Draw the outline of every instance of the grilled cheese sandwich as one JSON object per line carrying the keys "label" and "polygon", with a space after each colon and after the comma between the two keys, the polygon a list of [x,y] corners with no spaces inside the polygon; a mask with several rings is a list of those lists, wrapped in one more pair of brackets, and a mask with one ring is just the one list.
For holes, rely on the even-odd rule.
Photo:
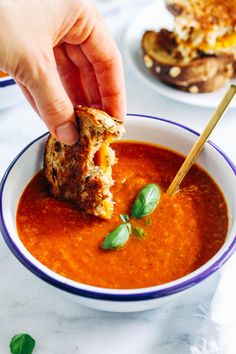
{"label": "grilled cheese sandwich", "polygon": [[53,196],[72,203],[80,210],[86,213],[95,215],[108,220],[112,215],[114,205],[110,188],[114,182],[112,178],[112,167],[116,162],[115,153],[110,146],[110,143],[120,138],[124,130],[123,126],[119,121],[100,110],[81,106],[77,106],[75,110],[79,134],[79,139],[77,143],[71,146],[64,145],[50,135],[46,147],[44,165],[45,175],[49,184],[49,191]]}
{"label": "grilled cheese sandwich", "polygon": [[174,27],[172,32],[162,28],[158,32],[151,30],[145,32],[142,39],[142,52],[144,63],[150,73],[156,76],[160,80],[178,89],[191,93],[209,92],[217,90],[229,82],[236,71],[236,0],[166,0],[166,6],[174,16]]}
{"label": "grilled cheese sandwich", "polygon": [[180,47],[186,46],[194,50],[197,49],[203,52],[210,53],[224,51],[230,52],[236,45],[236,2],[232,0],[166,0],[167,8],[175,15],[174,24],[174,33],[176,37],[176,40]]}

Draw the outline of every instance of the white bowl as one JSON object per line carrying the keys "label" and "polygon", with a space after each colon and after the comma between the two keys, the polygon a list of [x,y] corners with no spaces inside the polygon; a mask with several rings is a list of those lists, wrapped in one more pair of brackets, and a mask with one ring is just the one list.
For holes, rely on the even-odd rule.
{"label": "white bowl", "polygon": [[[187,292],[190,287],[195,286],[222,266],[236,248],[236,212],[235,208],[236,192],[236,168],[226,155],[216,146],[212,143],[207,143],[198,160],[199,165],[203,167],[215,180],[225,196],[229,211],[230,225],[225,242],[215,256],[197,270],[177,280],[161,285],[146,288],[125,290],[101,288],[83,284],[66,278],[52,271],[35,259],[27,250],[19,238],[16,227],[16,212],[19,199],[27,183],[43,165],[43,156],[47,133],[32,142],[16,157],[7,170],[2,180],[0,188],[0,228],[6,242],[10,249],[23,265],[40,278],[57,288],[62,290],[69,296],[80,303],[93,308],[109,311],[125,312],[145,310],[159,306],[168,301],[174,301],[176,296]],[[126,121],[126,133],[123,138],[129,140],[144,141],[158,144],[186,155],[189,151],[199,134],[188,128],[179,124],[159,118],[141,115],[129,114]]]}
{"label": "white bowl", "polygon": [[5,76],[5,77],[0,78],[0,110],[3,109],[9,108],[18,104],[24,100],[25,100],[25,97],[20,89],[16,84],[14,80],[9,76]]}

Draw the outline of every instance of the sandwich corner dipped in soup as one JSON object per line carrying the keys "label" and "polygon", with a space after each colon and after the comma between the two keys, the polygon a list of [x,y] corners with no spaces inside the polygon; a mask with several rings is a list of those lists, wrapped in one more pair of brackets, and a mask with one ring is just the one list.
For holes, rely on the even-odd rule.
{"label": "sandwich corner dipped in soup", "polygon": [[77,106],[75,110],[79,134],[78,142],[72,146],[62,144],[50,135],[47,144],[45,154],[45,174],[46,178],[49,183],[51,195],[55,197],[72,202],[81,211],[108,219],[112,216],[113,206],[112,196],[110,189],[113,183],[112,174],[111,170],[116,161],[114,152],[110,146],[111,142],[120,138],[123,128],[121,123],[104,112],[94,108],[89,108],[82,106]]}
{"label": "sandwich corner dipped in soup", "polygon": [[222,193],[209,175],[197,165],[193,166],[181,185],[180,189],[170,197],[165,192],[185,158],[175,152],[159,146],[137,141],[118,141],[124,128],[118,121],[99,110],[78,106],[76,110],[77,121],[80,137],[78,142],[72,146],[63,145],[50,136],[47,145],[45,155],[45,168],[36,174],[26,187],[20,199],[17,214],[17,226],[20,239],[32,255],[46,266],[61,275],[82,283],[102,287],[118,289],[141,288],[165,283],[179,278],[195,270],[212,258],[224,243],[228,227],[228,218],[227,207]]}

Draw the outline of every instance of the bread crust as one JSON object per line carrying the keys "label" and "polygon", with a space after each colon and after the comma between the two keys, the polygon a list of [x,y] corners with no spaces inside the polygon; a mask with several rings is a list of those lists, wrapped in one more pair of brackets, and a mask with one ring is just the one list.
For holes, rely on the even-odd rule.
{"label": "bread crust", "polygon": [[[105,143],[109,144],[111,141],[119,139],[123,130],[121,122],[98,109],[81,106],[77,106],[75,109],[76,118],[79,134],[78,142],[71,146],[63,144],[58,141],[50,134],[46,145],[44,163],[44,169],[46,178],[49,184],[49,191],[52,196],[68,201],[74,204],[78,209],[87,213],[106,218],[106,208],[103,201],[107,200],[109,203],[111,215],[113,207],[112,199],[112,195],[109,189],[113,183],[111,172],[111,168],[105,171],[94,163],[94,155],[101,147]],[[110,165],[115,164],[115,159],[111,157]],[[113,153],[110,147],[110,153]]]}

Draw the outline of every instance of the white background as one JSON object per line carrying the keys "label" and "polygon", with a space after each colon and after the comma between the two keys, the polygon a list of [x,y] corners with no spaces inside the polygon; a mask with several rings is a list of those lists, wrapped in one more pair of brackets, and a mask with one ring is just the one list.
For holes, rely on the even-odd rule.
{"label": "white background", "polygon": [[[11,337],[18,332],[28,332],[37,340],[35,354],[177,354],[193,353],[193,346],[202,332],[215,289],[218,283],[219,273],[192,291],[186,296],[182,296],[177,302],[158,309],[136,314],[114,314],[91,310],[70,302],[65,298],[58,295],[55,289],[41,281],[24,268],[9,251],[1,237],[0,240],[0,354],[10,353],[8,348]],[[189,106],[172,101],[159,95],[144,85],[135,75],[124,60],[128,104],[128,112],[147,114],[165,118],[184,124],[200,132],[206,124],[213,110],[199,107]],[[0,176],[18,152],[33,139],[46,131],[45,127],[26,102],[9,109],[0,111]],[[128,24],[133,17],[148,2],[142,1],[122,1],[100,0],[99,5],[122,52],[124,51],[123,44],[124,34]],[[236,126],[236,109],[231,109],[220,122],[210,138],[226,152],[236,164],[236,146],[235,142]],[[227,294],[231,289],[227,288],[221,298],[222,302],[227,301]],[[226,354],[226,350],[222,347],[213,353]],[[232,284],[235,280],[235,269],[231,268]],[[234,317],[233,308],[231,321],[235,326]],[[234,346],[232,353],[236,351]]]}

